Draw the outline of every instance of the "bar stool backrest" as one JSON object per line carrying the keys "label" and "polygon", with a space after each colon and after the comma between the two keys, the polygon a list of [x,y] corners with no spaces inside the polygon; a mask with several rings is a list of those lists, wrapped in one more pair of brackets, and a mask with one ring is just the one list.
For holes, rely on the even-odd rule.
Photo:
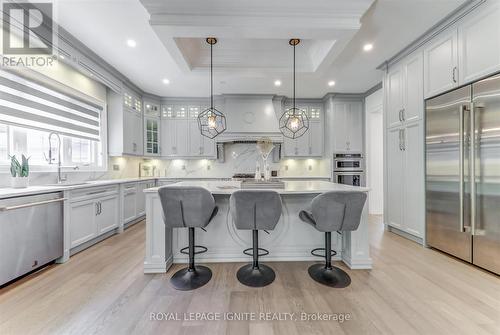
{"label": "bar stool backrest", "polygon": [[280,218],[282,213],[282,204],[280,195],[277,192],[268,190],[240,190],[233,192],[230,198],[230,209],[232,217],[237,229],[256,230],[273,230]]}
{"label": "bar stool backrest", "polygon": [[213,196],[207,189],[200,187],[178,186],[172,185],[168,185],[159,188],[158,190],[163,210],[165,226],[174,228],[185,227],[204,227],[208,225],[215,208],[215,201]]}
{"label": "bar stool backrest", "polygon": [[362,212],[367,196],[365,192],[342,192],[332,191],[330,192],[326,192],[317,196],[312,200],[311,207],[312,214],[316,223],[316,228],[320,231],[324,232],[341,231],[354,231],[359,227]]}

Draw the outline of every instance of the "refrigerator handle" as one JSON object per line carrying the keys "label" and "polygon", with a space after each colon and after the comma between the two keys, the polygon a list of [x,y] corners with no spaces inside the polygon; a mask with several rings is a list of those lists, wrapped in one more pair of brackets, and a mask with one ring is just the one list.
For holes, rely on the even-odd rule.
{"label": "refrigerator handle", "polygon": [[470,174],[469,178],[470,182],[471,206],[471,235],[473,236],[475,235],[476,221],[476,175],[475,171],[476,149],[476,139],[475,116],[475,111],[474,104],[472,101],[470,104],[470,133],[471,131],[470,140]]}
{"label": "refrigerator handle", "polygon": [[465,232],[464,221],[464,115],[467,108],[466,104],[459,107],[459,232]]}

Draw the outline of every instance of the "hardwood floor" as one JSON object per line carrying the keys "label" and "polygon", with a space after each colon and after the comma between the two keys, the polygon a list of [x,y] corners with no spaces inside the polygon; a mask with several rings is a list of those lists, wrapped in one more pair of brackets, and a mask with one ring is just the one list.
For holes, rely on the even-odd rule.
{"label": "hardwood floor", "polygon": [[[76,255],[63,265],[54,265],[0,290],[0,334],[295,334],[500,334],[500,278],[436,251],[428,249],[383,230],[379,217],[370,217],[371,254],[375,263],[373,270],[348,271],[352,279],[352,285],[345,289],[331,289],[316,283],[309,278],[307,271],[310,262],[270,263],[277,273],[276,281],[266,288],[254,289],[240,285],[234,276],[241,263],[209,264],[214,276],[206,286],[191,292],[176,291],[169,286],[169,277],[181,266],[177,265],[165,275],[143,275],[142,270],[145,234],[144,223],[137,224],[126,231]],[[151,313],[177,313],[181,319],[186,312],[256,312],[256,321],[205,321],[201,320],[161,321],[150,320]],[[300,321],[300,312],[311,313],[349,313],[352,319],[343,321]],[[298,321],[267,321],[258,319],[261,312],[297,313]],[[335,264],[345,269],[342,264]]]}

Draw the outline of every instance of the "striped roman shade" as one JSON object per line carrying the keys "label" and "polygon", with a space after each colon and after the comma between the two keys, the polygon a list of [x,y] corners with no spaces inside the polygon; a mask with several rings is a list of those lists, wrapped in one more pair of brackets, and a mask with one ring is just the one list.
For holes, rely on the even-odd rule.
{"label": "striped roman shade", "polygon": [[98,141],[100,140],[100,125],[103,106],[48,88],[12,73],[0,70],[0,123],[4,123],[22,127],[26,127],[46,131],[54,131],[64,135]]}

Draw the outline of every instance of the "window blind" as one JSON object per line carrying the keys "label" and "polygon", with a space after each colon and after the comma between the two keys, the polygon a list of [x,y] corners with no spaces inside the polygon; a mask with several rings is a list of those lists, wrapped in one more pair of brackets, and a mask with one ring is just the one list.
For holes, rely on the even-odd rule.
{"label": "window blind", "polygon": [[15,126],[24,127],[47,131],[53,131],[64,135],[98,141],[100,140],[101,120],[103,106],[45,87],[27,79],[6,71],[0,71],[0,123],[10,124]]}

